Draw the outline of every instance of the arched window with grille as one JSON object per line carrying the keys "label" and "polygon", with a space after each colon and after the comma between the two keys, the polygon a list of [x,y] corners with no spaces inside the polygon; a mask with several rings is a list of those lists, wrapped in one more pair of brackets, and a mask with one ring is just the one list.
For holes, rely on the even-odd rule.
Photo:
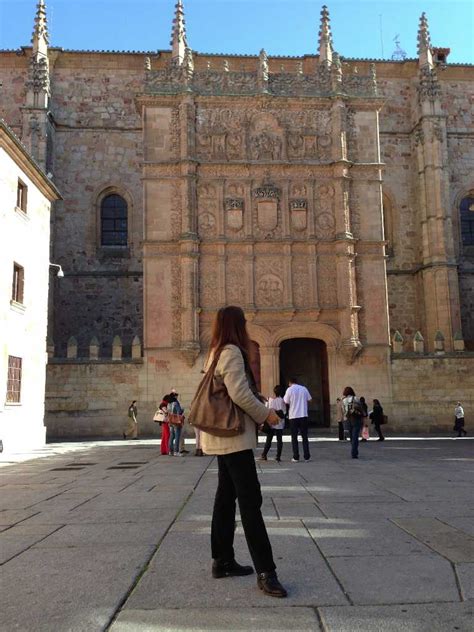
{"label": "arched window with grille", "polygon": [[115,193],[104,196],[101,202],[100,213],[101,246],[114,246],[118,247],[127,246],[128,242],[128,206],[126,200],[121,196]]}
{"label": "arched window with grille", "polygon": [[474,246],[474,193],[470,193],[460,201],[460,225],[461,239],[463,247],[470,246]]}

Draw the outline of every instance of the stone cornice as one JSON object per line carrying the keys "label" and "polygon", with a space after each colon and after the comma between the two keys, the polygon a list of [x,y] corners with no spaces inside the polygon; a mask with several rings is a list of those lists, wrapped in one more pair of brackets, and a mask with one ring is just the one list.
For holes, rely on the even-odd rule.
{"label": "stone cornice", "polygon": [[38,188],[45,197],[51,202],[63,198],[56,187],[46,175],[8,125],[0,118],[0,145],[10,157]]}

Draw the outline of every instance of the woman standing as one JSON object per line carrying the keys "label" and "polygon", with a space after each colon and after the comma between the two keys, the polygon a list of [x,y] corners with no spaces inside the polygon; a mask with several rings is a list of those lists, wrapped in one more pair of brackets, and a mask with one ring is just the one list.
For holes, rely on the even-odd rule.
{"label": "woman standing", "polygon": [[138,439],[138,430],[137,411],[136,400],[133,400],[128,409],[127,416],[128,414],[128,421],[126,430],[123,434],[123,439]]}
{"label": "woman standing", "polygon": [[361,441],[367,441],[369,436],[368,413],[368,407],[366,403],[365,397],[361,396],[359,400],[363,410],[364,416],[363,414],[361,432],[360,437]]}
{"label": "woman standing", "polygon": [[361,430],[364,413],[360,400],[356,396],[352,387],[346,386],[343,392],[343,404],[345,416],[348,422],[351,444],[351,455],[353,459],[358,459],[358,449],[359,435]]}
{"label": "woman standing", "polygon": [[162,455],[169,455],[169,442],[170,434],[169,425],[167,419],[167,407],[170,402],[170,395],[164,395],[162,400],[158,408],[164,413],[164,418],[160,425],[162,430],[161,443],[160,450]]}
{"label": "woman standing", "polygon": [[[168,422],[169,428],[169,456],[185,456],[180,450],[180,440],[182,429],[182,425],[178,425],[173,423]],[[177,394],[171,393],[169,396],[169,402],[167,407],[168,419],[170,414],[181,415],[183,414],[183,410],[177,398]]]}
{"label": "woman standing", "polygon": [[228,306],[219,310],[214,321],[208,362],[218,358],[214,373],[215,377],[222,380],[232,401],[245,412],[245,429],[243,433],[232,437],[220,437],[201,431],[202,450],[208,455],[217,455],[218,469],[218,481],[213,512],[211,534],[211,544],[213,561],[212,574],[214,578],[249,575],[253,572],[252,566],[242,566],[235,561],[233,546],[235,523],[236,499],[238,500],[244,533],[257,574],[257,585],[265,594],[276,597],[287,597],[287,592],[278,580],[271,546],[261,512],[262,497],[256,469],[253,451],[257,445],[257,426],[267,421],[271,426],[281,421],[273,409],[269,410],[257,398],[251,388],[254,382],[249,363],[250,340],[247,332],[244,312],[240,307]]}
{"label": "woman standing", "polygon": [[345,441],[344,416],[344,411],[342,401],[339,397],[336,400],[336,420],[338,424],[338,441]]}
{"label": "woman standing", "polygon": [[371,421],[374,426],[379,438],[378,440],[382,441],[385,439],[382,432],[381,426],[383,423],[383,415],[384,417],[383,408],[378,399],[373,399],[373,409],[369,416],[370,416]]}
{"label": "woman standing", "polygon": [[279,423],[272,426],[266,437],[265,447],[259,460],[267,461],[267,455],[271,447],[273,437],[276,436],[277,442],[277,450],[276,461],[280,463],[283,444],[283,440],[282,438],[285,421],[286,407],[283,398],[285,390],[282,386],[278,385],[274,387],[274,393],[275,397],[269,397],[267,404],[267,408],[275,410],[280,419]]}

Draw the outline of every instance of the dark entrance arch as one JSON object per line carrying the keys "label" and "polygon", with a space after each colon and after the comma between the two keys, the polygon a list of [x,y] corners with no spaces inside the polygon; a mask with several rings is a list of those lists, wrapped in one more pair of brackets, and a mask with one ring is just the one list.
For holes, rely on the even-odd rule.
{"label": "dark entrance arch", "polygon": [[280,379],[282,384],[287,386],[289,378],[293,376],[302,384],[307,387],[313,398],[309,405],[309,418],[311,424],[320,427],[326,427],[330,426],[329,401],[328,362],[326,343],[320,340],[308,338],[294,338],[283,341],[280,345]]}

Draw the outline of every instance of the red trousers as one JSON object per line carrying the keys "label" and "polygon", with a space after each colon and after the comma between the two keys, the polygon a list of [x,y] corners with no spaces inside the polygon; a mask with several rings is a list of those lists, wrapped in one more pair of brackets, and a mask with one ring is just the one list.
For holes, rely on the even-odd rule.
{"label": "red trousers", "polygon": [[161,451],[162,456],[163,455],[168,455],[169,451],[168,445],[170,436],[169,425],[167,422],[163,422],[162,425]]}

